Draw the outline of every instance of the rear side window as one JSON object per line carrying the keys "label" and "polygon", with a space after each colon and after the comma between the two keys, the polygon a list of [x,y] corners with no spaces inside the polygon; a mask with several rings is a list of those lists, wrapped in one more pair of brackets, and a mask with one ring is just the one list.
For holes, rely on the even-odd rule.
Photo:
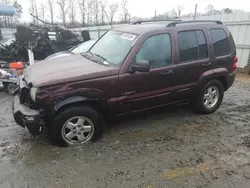
{"label": "rear side window", "polygon": [[227,55],[231,53],[230,44],[229,39],[226,33],[223,29],[210,29],[210,33],[212,40],[214,48],[215,56],[217,57]]}
{"label": "rear side window", "polygon": [[178,33],[178,40],[180,56],[180,62],[184,62],[194,60],[200,59],[208,57],[208,53],[207,44],[203,31],[199,30],[195,31],[183,31]]}
{"label": "rear side window", "polygon": [[206,41],[203,31],[196,31],[197,40],[198,44],[198,48],[199,52],[198,51],[199,56],[197,57],[201,58],[205,58],[208,57],[208,50]]}

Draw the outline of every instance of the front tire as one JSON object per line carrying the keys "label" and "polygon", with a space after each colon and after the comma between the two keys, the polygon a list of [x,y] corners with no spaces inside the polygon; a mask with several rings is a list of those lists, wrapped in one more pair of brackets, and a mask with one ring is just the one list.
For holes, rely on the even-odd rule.
{"label": "front tire", "polygon": [[48,128],[48,133],[51,140],[53,144],[61,146],[73,145],[77,145],[86,143],[86,142],[90,141],[94,142],[100,138],[104,129],[104,122],[102,117],[97,111],[90,107],[84,106],[86,107],[71,107],[59,113],[53,120],[51,124]]}
{"label": "front tire", "polygon": [[209,114],[215,112],[219,107],[220,106],[224,96],[224,87],[222,83],[218,80],[212,80],[208,82],[207,82],[205,86],[202,89],[196,101],[196,110],[198,113],[205,114]]}
{"label": "front tire", "polygon": [[7,91],[12,95],[14,95],[18,87],[17,85],[13,83],[9,83],[7,86]]}

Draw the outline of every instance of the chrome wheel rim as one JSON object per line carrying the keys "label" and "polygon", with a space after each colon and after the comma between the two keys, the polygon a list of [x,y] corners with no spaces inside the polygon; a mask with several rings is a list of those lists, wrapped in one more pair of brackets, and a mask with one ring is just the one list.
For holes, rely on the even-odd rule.
{"label": "chrome wheel rim", "polygon": [[76,116],[78,117],[74,117],[65,122],[65,123],[63,126],[61,131],[62,137],[66,143],[70,144],[71,145],[78,144],[82,144],[88,141],[93,137],[94,131],[94,126],[92,122],[88,118],[81,116]]}
{"label": "chrome wheel rim", "polygon": [[205,92],[203,99],[204,106],[209,109],[214,107],[217,103],[219,99],[219,89],[215,86],[210,86],[210,88],[209,86]]}

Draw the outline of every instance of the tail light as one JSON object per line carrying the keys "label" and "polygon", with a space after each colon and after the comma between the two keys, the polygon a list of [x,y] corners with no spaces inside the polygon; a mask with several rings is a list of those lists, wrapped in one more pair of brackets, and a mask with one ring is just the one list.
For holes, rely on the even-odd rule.
{"label": "tail light", "polygon": [[232,68],[234,72],[237,68],[238,57],[236,55],[233,60],[233,65]]}

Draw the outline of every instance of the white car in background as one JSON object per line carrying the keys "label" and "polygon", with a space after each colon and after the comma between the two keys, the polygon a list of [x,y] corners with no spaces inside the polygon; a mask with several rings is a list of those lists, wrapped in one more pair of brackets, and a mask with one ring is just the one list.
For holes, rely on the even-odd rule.
{"label": "white car in background", "polygon": [[46,58],[45,59],[45,60],[52,59],[60,57],[68,56],[74,54],[78,53],[82,53],[88,51],[96,41],[95,39],[91,39],[91,40],[84,42],[68,50],[56,53],[51,55]]}

